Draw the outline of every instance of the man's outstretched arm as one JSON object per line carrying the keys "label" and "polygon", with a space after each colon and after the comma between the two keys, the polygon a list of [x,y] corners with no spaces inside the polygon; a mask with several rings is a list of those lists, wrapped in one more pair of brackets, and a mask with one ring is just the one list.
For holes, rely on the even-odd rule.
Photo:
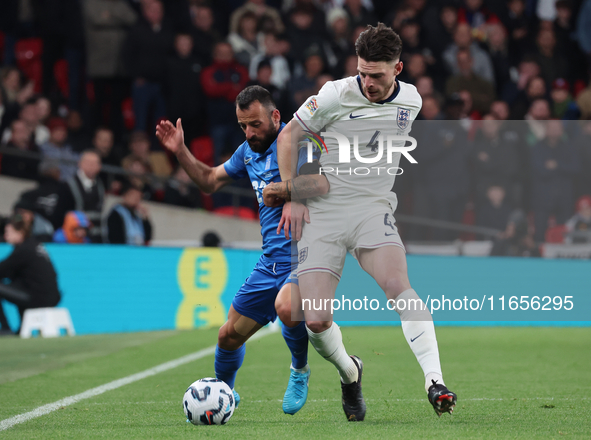
{"label": "man's outstretched arm", "polygon": [[224,166],[211,167],[196,159],[190,152],[184,143],[184,134],[180,118],[176,121],[176,127],[169,121],[163,121],[158,124],[156,128],[156,135],[165,148],[172,152],[177,158],[182,167],[197,186],[204,192],[210,194],[218,190],[232,180],[225,170]]}

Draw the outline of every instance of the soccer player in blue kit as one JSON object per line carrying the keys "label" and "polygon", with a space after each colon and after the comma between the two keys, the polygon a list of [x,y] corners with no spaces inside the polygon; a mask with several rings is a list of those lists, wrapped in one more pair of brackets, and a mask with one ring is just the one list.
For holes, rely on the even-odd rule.
{"label": "soccer player in blue kit", "polygon": [[[260,86],[252,86],[244,89],[236,98],[236,111],[238,122],[246,136],[246,141],[240,145],[231,158],[222,165],[211,167],[197,160],[189,151],[184,143],[184,135],[180,117],[174,126],[170,121],[160,122],[156,128],[156,135],[163,145],[175,155],[186,172],[203,192],[212,193],[234,180],[249,176],[257,196],[263,244],[263,253],[252,272],[236,294],[231,305],[226,323],[220,328],[215,355],[215,372],[217,378],[227,383],[233,390],[237,372],[242,364],[245,353],[245,342],[261,328],[278,317],[283,321],[282,334],[292,354],[291,374],[283,402],[283,411],[288,414],[294,414],[302,408],[307,398],[310,369],[307,363],[308,335],[303,321],[292,321],[291,310],[292,287],[297,285],[297,279],[292,279],[291,240],[277,233],[283,210],[282,206],[268,207],[263,204],[262,191],[267,184],[281,181],[277,160],[277,136],[285,125],[280,120],[280,115],[269,92]],[[239,395],[234,391],[237,406],[240,400]]]}

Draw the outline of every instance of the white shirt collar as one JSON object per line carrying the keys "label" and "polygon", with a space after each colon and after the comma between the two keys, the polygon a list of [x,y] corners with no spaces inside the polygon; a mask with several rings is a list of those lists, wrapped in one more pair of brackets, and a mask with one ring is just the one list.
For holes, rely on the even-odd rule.
{"label": "white shirt collar", "polygon": [[94,186],[94,181],[86,176],[82,170],[78,168],[77,173],[77,175],[79,178],[86,192],[90,192],[91,191],[93,186]]}

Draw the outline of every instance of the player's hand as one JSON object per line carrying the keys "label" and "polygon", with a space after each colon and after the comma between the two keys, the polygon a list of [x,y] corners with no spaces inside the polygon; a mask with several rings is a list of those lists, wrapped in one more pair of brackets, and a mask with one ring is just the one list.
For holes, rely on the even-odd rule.
{"label": "player's hand", "polygon": [[292,233],[291,237],[298,242],[301,238],[303,225],[303,221],[310,224],[310,220],[308,208],[303,204],[296,202],[286,202],[283,208],[282,216],[279,222],[277,230],[277,234],[281,234],[281,229],[283,228],[286,239],[289,239],[290,235],[290,229]]}
{"label": "player's hand", "polygon": [[157,137],[164,147],[174,154],[177,154],[182,148],[184,144],[184,132],[182,126],[181,119],[177,118],[176,127],[168,120],[159,122],[156,127],[156,135]]}
{"label": "player's hand", "polygon": [[267,185],[263,190],[263,202],[265,206],[272,207],[277,207],[282,205],[285,201],[283,197],[281,197],[282,187],[285,187],[285,184],[280,182],[272,182]]}

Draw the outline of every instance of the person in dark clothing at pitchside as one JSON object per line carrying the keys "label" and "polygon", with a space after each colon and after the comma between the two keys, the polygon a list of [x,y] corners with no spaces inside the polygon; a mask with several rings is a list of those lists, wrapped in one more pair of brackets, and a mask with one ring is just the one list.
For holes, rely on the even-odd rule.
{"label": "person in dark clothing at pitchside", "polygon": [[[0,280],[8,279],[12,282],[8,284],[0,283],[0,298],[16,305],[22,320],[25,310],[30,308],[53,307],[59,303],[61,296],[58,288],[56,272],[44,247],[30,235],[29,225],[25,221],[21,215],[16,214],[10,218],[6,225],[4,235],[6,242],[14,246],[12,253],[4,260],[0,262]],[[3,309],[0,304],[0,334],[10,334],[11,330],[9,326]]]}

